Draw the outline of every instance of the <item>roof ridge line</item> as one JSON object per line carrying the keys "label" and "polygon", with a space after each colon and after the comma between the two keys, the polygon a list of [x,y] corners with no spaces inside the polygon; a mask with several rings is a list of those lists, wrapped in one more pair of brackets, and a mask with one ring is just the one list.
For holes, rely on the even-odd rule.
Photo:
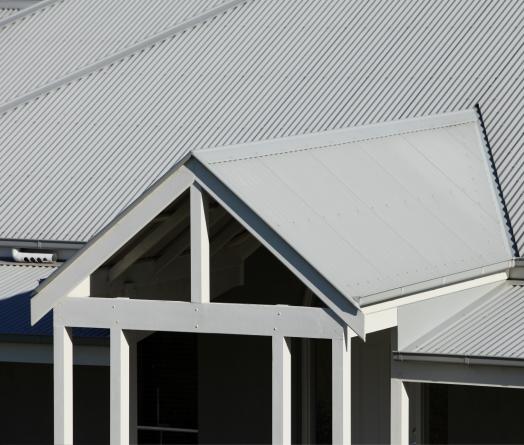
{"label": "roof ridge line", "polygon": [[[85,75],[91,73],[116,61],[120,60],[171,36],[186,29],[201,23],[212,17],[214,17],[242,3],[246,3],[249,0],[231,0],[216,7],[210,9],[202,13],[142,41],[107,57],[101,59],[94,63],[85,66],[43,86],[35,89],[25,94],[0,105],[0,115],[4,113],[42,95],[80,78]],[[52,3],[61,0],[47,0],[47,2]]]}
{"label": "roof ridge line", "polygon": [[34,13],[35,11],[46,8],[48,6],[63,0],[42,0],[44,1],[38,2],[34,5],[21,9],[20,11],[10,15],[0,20],[0,29],[4,28],[7,25],[12,22],[16,21]]}

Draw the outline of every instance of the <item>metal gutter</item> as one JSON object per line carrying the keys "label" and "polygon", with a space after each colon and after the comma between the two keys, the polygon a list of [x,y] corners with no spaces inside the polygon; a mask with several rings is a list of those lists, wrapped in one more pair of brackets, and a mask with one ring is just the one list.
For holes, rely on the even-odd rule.
{"label": "metal gutter", "polygon": [[505,272],[517,265],[517,260],[521,266],[524,260],[513,259],[501,262],[475,269],[451,275],[398,288],[392,289],[387,291],[356,298],[361,308],[363,307],[396,299],[419,293],[434,290],[446,286],[456,284],[473,279],[479,278],[501,272]]}
{"label": "metal gutter", "polygon": [[83,242],[70,242],[54,241],[36,240],[32,240],[0,239],[0,247],[14,248],[24,248],[47,249],[52,249],[79,250],[87,243]]}
{"label": "metal gutter", "polygon": [[512,358],[498,357],[476,356],[458,355],[442,354],[422,353],[393,351],[393,359],[397,361],[435,362],[439,363],[460,364],[468,366],[494,366],[517,367],[524,367],[524,358]]}

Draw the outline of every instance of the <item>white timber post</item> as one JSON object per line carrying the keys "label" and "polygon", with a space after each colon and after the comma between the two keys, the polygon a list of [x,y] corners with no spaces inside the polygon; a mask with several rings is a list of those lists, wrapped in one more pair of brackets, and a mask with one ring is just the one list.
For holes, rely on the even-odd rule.
{"label": "white timber post", "polygon": [[137,358],[137,352],[138,342],[135,338],[131,341],[129,341],[129,378],[130,382],[129,419],[129,443],[132,445],[138,444],[138,399]]}
{"label": "white timber post", "polygon": [[191,302],[206,303],[210,301],[210,262],[208,224],[208,207],[206,197],[198,184],[193,184],[190,188],[190,215],[191,269]]}
{"label": "white timber post", "polygon": [[130,358],[129,343],[124,331],[119,328],[112,327],[110,331],[110,445],[129,445],[130,419],[129,421],[130,405]]}
{"label": "white timber post", "polygon": [[346,327],[344,338],[332,340],[332,436],[334,445],[351,445],[351,340],[348,331]]}
{"label": "white timber post", "polygon": [[272,440],[273,445],[291,445],[291,356],[290,339],[280,336],[273,336],[272,341]]}
{"label": "white timber post", "polygon": [[54,382],[54,445],[69,445],[73,443],[73,353],[72,332],[71,328],[54,325],[53,330]]}
{"label": "white timber post", "polygon": [[391,444],[398,445],[408,445],[409,441],[409,397],[405,382],[399,379],[391,378],[391,411],[390,419],[391,423],[390,428],[391,440]]}

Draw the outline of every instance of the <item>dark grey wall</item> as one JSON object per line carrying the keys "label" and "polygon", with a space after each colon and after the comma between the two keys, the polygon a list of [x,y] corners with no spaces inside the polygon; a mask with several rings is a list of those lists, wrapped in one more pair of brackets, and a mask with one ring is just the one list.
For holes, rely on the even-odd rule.
{"label": "dark grey wall", "polygon": [[448,394],[448,443],[459,444],[520,444],[524,443],[524,427],[522,409],[524,405],[524,390],[516,389],[458,386],[451,385],[447,386]]}
{"label": "dark grey wall", "polygon": [[[0,363],[0,444],[49,444],[53,442],[53,372],[52,365],[32,364]],[[74,390],[75,432],[74,439],[76,444],[101,444],[109,442],[109,368],[103,367],[74,366]]]}
{"label": "dark grey wall", "polygon": [[271,338],[217,335],[200,335],[198,339],[199,343],[199,439],[201,444],[271,444]]}
{"label": "dark grey wall", "polygon": [[391,349],[390,342],[390,329],[367,335],[365,343],[356,337],[352,341],[353,352],[352,357],[352,430],[355,443],[364,444],[385,444],[390,442],[390,366]]}

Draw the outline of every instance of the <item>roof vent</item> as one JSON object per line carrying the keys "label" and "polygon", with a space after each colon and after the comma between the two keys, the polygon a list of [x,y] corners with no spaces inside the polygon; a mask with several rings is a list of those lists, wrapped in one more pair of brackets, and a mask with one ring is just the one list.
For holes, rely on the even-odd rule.
{"label": "roof vent", "polygon": [[57,257],[55,253],[49,252],[29,252],[23,251],[13,248],[12,251],[12,257],[15,262],[28,263],[51,263],[56,261]]}

